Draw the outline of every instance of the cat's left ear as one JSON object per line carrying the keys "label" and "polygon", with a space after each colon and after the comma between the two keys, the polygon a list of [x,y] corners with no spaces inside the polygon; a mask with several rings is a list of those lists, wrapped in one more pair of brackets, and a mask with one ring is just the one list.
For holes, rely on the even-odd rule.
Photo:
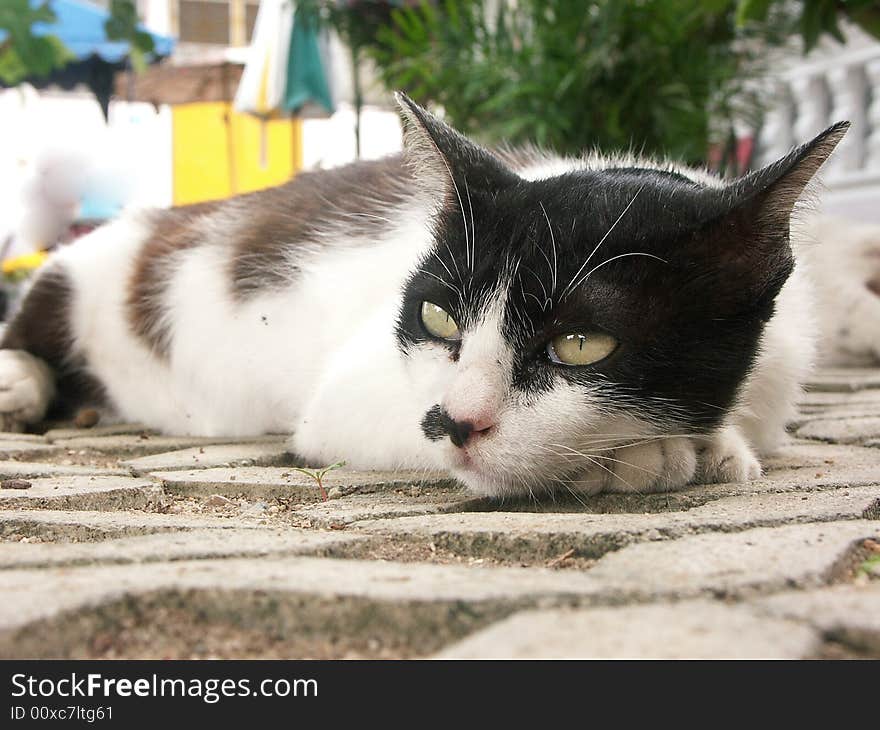
{"label": "cat's left ear", "polygon": [[[731,302],[749,301],[753,306],[765,306],[765,314],[769,316],[769,306],[794,268],[794,258],[790,243],[790,220],[796,204],[820,167],[825,162],[850,126],[848,122],[839,122],[777,161],[738,180],[719,190],[707,188],[704,194],[714,197],[720,207],[703,230],[704,235],[695,237],[696,248],[690,249],[693,255],[701,258],[716,272],[719,292],[726,292]],[[713,243],[708,247],[701,245],[707,240]]]}
{"label": "cat's left ear", "polygon": [[850,122],[842,121],[831,126],[809,142],[795,149],[777,161],[734,182],[728,189],[734,208],[744,209],[756,222],[776,228],[783,226],[787,230],[790,217],[796,204],[819,169],[828,158],[850,127]]}
{"label": "cat's left ear", "polygon": [[425,182],[431,192],[450,194],[456,185],[463,191],[465,186],[471,190],[497,191],[522,180],[501,162],[496,156],[468,139],[423,108],[402,92],[396,92],[395,97],[400,107],[404,121],[404,145],[406,156],[416,173],[416,179]]}

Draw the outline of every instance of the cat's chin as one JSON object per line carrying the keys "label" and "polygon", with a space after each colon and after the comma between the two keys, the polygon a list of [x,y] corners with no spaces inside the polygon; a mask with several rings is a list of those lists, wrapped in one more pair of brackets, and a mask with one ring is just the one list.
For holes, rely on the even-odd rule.
{"label": "cat's chin", "polygon": [[466,487],[468,491],[479,497],[498,498],[511,497],[515,498],[529,494],[528,488],[522,484],[515,484],[486,465],[482,464],[477,460],[466,455],[461,455],[456,459],[456,463],[450,470],[453,476]]}

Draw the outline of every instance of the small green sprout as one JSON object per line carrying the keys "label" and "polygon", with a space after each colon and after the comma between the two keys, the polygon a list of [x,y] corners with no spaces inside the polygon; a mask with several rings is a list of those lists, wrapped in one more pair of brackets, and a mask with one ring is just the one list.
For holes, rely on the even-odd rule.
{"label": "small green sprout", "polygon": [[877,554],[870,557],[862,562],[857,572],[869,576],[878,568],[880,568],[880,554]]}
{"label": "small green sprout", "polygon": [[316,482],[322,497],[322,501],[328,501],[328,496],[323,484],[323,479],[326,474],[332,470],[344,467],[346,462],[341,461],[322,468],[311,469],[296,467],[291,467],[293,471],[302,473],[312,478]]}

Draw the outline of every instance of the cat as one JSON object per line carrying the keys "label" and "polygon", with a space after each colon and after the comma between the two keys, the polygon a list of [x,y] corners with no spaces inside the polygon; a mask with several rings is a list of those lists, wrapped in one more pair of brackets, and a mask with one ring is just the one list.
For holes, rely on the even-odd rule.
{"label": "cat", "polygon": [[405,129],[404,154],[301,175],[279,187],[216,202],[160,211],[130,212],[59,251],[43,268],[4,335],[0,352],[0,408],[7,430],[38,422],[48,411],[100,405],[105,413],[171,433],[237,437],[273,432],[292,433],[292,450],[315,466],[343,460],[355,468],[445,470],[477,494],[498,497],[676,490],[692,482],[741,482],[761,475],[760,455],[773,451],[782,436],[815,353],[809,286],[789,240],[790,218],[811,179],[845,133],[849,123],[837,123],[779,161],[732,182],[676,165],[619,157],[560,158],[531,149],[490,151],[466,138],[403,94],[397,94]]}

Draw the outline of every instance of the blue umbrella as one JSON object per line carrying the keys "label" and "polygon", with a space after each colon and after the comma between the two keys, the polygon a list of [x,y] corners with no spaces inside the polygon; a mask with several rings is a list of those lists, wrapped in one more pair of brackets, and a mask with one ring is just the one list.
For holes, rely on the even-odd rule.
{"label": "blue umbrella", "polygon": [[[105,24],[110,16],[109,11],[78,0],[49,0],[49,6],[56,16],[54,22],[36,22],[32,27],[33,36],[56,36],[72,54],[73,61],[43,77],[24,80],[40,89],[54,84],[69,90],[81,82],[87,84],[98,99],[106,119],[113,87],[113,77],[117,71],[124,70],[131,54],[131,47],[128,41],[107,39]],[[174,38],[152,33],[139,25],[138,30],[148,33],[153,40],[154,48],[146,60],[154,62],[170,54],[175,44]],[[29,0],[31,7],[36,8],[43,4],[43,0]],[[9,34],[0,28],[0,44]]]}

